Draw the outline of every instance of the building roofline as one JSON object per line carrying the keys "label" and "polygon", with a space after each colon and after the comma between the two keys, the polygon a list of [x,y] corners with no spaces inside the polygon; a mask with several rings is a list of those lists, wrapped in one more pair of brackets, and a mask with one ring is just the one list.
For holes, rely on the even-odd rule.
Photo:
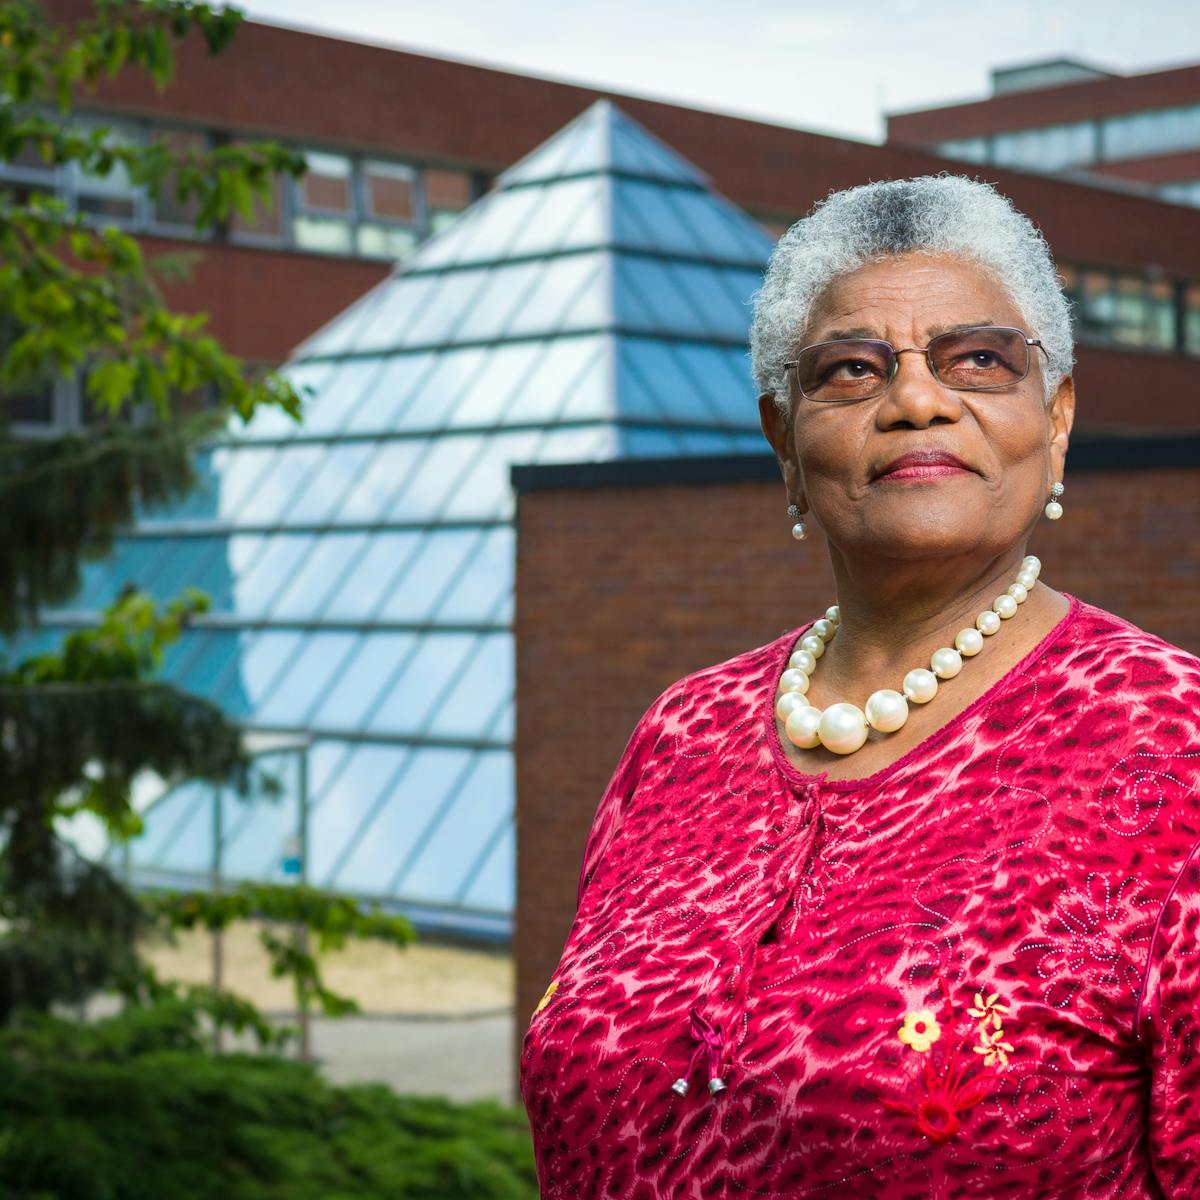
{"label": "building roofline", "polygon": [[[536,491],[586,488],[747,483],[780,483],[781,477],[777,461],[768,451],[761,454],[627,459],[607,462],[513,465],[510,469],[511,484],[518,495]],[[1071,471],[1189,469],[1200,469],[1200,434],[1133,436],[1106,436],[1081,434],[1072,438],[1068,460]]]}

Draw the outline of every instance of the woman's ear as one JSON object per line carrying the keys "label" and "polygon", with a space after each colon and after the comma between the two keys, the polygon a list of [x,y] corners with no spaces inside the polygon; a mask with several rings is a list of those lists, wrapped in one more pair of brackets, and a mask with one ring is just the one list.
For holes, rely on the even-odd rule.
{"label": "woman's ear", "polygon": [[790,418],[788,413],[780,408],[776,401],[775,393],[765,392],[759,395],[760,425],[778,460],[789,504],[795,503],[803,514],[809,510],[803,487]]}
{"label": "woman's ear", "polygon": [[1061,479],[1065,468],[1065,463],[1075,411],[1075,390],[1072,376],[1067,376],[1060,382],[1051,399],[1047,412],[1051,430],[1050,445],[1050,456],[1056,477]]}

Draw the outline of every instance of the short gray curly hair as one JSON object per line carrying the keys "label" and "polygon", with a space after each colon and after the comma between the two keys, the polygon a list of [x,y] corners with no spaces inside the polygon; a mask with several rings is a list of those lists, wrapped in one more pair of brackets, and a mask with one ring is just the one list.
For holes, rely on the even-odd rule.
{"label": "short gray curly hair", "polygon": [[784,234],[772,252],[761,289],[755,295],[750,341],[752,371],[760,392],[773,393],[780,410],[787,411],[785,367],[805,329],[816,301],[833,280],[870,262],[914,251],[954,254],[986,268],[1008,292],[1047,352],[1046,401],[1075,365],[1070,309],[1045,239],[1032,222],[990,184],[946,172],[907,179],[875,182],[832,193]]}

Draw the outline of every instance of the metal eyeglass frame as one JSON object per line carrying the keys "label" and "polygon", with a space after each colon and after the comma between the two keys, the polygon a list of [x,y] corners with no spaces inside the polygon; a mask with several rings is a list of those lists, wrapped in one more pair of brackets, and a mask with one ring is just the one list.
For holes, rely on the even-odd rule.
{"label": "metal eyeglass frame", "polygon": [[892,364],[888,379],[880,389],[872,394],[851,399],[821,400],[803,391],[798,373],[799,358],[783,363],[784,368],[794,373],[796,389],[805,398],[816,403],[855,403],[877,398],[891,386],[898,371],[900,355],[907,352],[921,353],[925,356],[928,370],[933,378],[941,385],[955,391],[975,391],[984,392],[1005,390],[1028,377],[1034,359],[1028,353],[1025,371],[1018,377],[1001,384],[972,387],[952,387],[941,379],[934,368],[930,350],[940,340],[982,330],[993,330],[1017,333],[1027,346],[1038,346],[1049,361],[1049,354],[1040,339],[1031,338],[1022,330],[1016,327],[987,325],[967,327],[936,335],[925,348],[896,348],[884,339],[864,338],[844,338],[815,343],[801,348],[797,353],[830,345],[857,343],[866,343],[887,347],[892,355]]}

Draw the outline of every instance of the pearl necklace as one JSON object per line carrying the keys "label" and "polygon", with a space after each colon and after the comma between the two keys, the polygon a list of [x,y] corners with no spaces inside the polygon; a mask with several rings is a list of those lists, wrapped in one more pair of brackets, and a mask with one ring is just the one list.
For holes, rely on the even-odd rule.
{"label": "pearl necklace", "polygon": [[821,746],[844,756],[857,750],[866,742],[870,728],[889,734],[900,729],[908,720],[910,702],[924,705],[938,692],[939,680],[952,678],[961,672],[964,657],[972,657],[982,650],[985,638],[999,631],[1002,621],[1012,617],[1034,587],[1042,566],[1037,556],[1026,556],[1013,584],[976,618],[975,627],[962,628],[956,636],[954,647],[938,648],[931,656],[930,669],[916,668],[904,675],[901,692],[886,688],[873,692],[863,708],[847,702],[835,703],[822,711],[807,701],[810,677],[826,646],[840,626],[840,612],[837,604],[827,609],[824,619],[818,619],[790,657],[788,669],[781,676],[775,710],[791,743],[806,750]]}

